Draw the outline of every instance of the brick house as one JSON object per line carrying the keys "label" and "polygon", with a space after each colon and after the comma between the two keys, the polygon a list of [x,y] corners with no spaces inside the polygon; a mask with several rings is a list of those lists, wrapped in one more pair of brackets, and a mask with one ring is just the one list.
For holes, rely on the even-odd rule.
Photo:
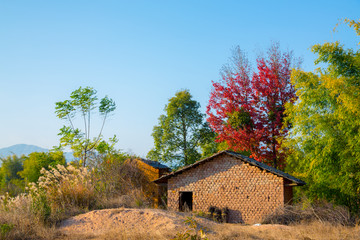
{"label": "brick house", "polygon": [[208,212],[211,206],[219,208],[228,208],[228,222],[237,223],[253,223],[260,222],[263,217],[269,214],[279,207],[291,202],[293,194],[292,187],[305,185],[305,182],[274,168],[250,158],[231,151],[223,151],[214,155],[159,178],[153,182],[167,187],[168,196],[167,203],[169,210],[182,211],[185,205],[192,211],[199,211]]}
{"label": "brick house", "polygon": [[146,182],[142,186],[148,198],[150,198],[152,203],[153,207],[157,208],[164,203],[164,199],[162,199],[166,194],[166,186],[160,185],[155,184],[153,181],[171,172],[171,169],[165,165],[158,162],[140,158],[134,159],[128,159],[127,162],[129,164],[134,164],[142,173],[146,178]]}

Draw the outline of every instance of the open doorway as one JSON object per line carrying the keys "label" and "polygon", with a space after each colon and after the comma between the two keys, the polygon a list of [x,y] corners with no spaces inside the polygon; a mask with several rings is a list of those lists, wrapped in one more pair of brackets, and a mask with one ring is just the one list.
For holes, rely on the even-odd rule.
{"label": "open doorway", "polygon": [[191,192],[180,192],[179,199],[179,211],[192,211],[193,207],[193,193]]}

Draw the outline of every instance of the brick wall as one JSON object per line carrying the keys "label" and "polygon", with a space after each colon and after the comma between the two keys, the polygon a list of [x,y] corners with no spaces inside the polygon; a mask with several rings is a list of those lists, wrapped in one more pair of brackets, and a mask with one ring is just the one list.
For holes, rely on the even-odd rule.
{"label": "brick wall", "polygon": [[188,191],[193,192],[193,211],[202,211],[207,212],[210,206],[215,206],[219,208],[227,207],[230,209],[229,216],[229,221],[235,223],[253,223],[260,222],[263,217],[270,213],[278,207],[284,204],[284,179],[259,168],[227,155],[221,155],[211,160],[172,177],[168,181],[168,209],[179,211],[179,193],[183,191]]}

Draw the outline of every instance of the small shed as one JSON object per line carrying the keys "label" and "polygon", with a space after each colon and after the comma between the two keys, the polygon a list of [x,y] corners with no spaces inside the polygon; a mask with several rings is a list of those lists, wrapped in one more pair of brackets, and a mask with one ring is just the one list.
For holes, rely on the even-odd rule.
{"label": "small shed", "polygon": [[276,208],[292,202],[293,193],[292,188],[295,186],[302,186],[306,183],[288,174],[253,159],[231,151],[222,151],[212,156],[196,162],[169,174],[162,176],[153,182],[163,186],[167,186],[167,190],[168,196],[167,201],[168,209],[178,211],[182,211],[186,205],[192,211],[199,211],[208,212],[210,207],[215,207],[221,209],[227,208],[227,221],[234,223],[247,223],[249,224],[259,222],[267,215],[273,212]]}

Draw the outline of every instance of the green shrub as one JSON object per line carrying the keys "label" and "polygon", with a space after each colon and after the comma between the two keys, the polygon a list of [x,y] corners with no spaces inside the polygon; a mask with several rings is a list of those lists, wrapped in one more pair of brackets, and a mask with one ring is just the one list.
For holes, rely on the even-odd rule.
{"label": "green shrub", "polygon": [[5,224],[0,224],[0,238],[1,240],[3,239],[7,239],[7,237],[8,233],[12,230],[14,226],[11,224],[3,223]]}
{"label": "green shrub", "polygon": [[207,218],[208,216],[208,214],[207,213],[200,210],[200,211],[195,212],[195,215],[200,217],[204,217]]}
{"label": "green shrub", "polygon": [[208,239],[203,228],[198,227],[198,223],[196,221],[193,217],[188,217],[187,220],[184,221],[188,226],[185,232],[180,233],[182,232],[177,233],[175,238],[171,239],[174,240],[208,240]]}
{"label": "green shrub", "polygon": [[43,190],[38,190],[40,191],[36,193],[38,194],[32,194],[31,209],[34,214],[40,221],[45,222],[48,220],[51,214],[51,209],[49,205],[49,203],[47,199],[46,194]]}

